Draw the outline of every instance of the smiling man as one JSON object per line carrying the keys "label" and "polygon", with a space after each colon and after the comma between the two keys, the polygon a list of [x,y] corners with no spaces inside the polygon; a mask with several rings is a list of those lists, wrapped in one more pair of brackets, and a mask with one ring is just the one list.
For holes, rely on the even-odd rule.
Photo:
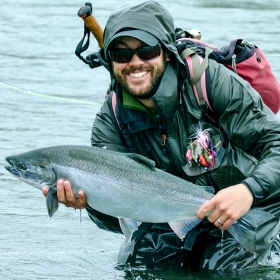
{"label": "smiling man", "polygon": [[[265,262],[278,240],[280,205],[280,124],[278,119],[264,104],[259,94],[246,82],[233,72],[211,60],[207,69],[207,80],[209,85],[208,98],[219,122],[216,126],[207,118],[197,101],[192,88],[188,83],[189,70],[181,58],[176,48],[173,20],[168,11],[157,2],[150,1],[134,6],[126,6],[109,17],[104,33],[104,54],[109,66],[111,78],[110,93],[97,115],[93,125],[91,143],[95,146],[123,152],[138,153],[155,161],[156,167],[198,185],[212,185],[217,194],[197,211],[197,217],[204,220],[189,232],[184,240],[180,240],[167,224],[152,224],[142,223],[133,235],[132,241],[123,244],[119,254],[119,263],[135,265],[173,264],[190,268],[225,269],[240,269],[252,267]],[[256,254],[240,249],[237,242],[226,229],[252,208],[257,208],[271,213],[271,219],[264,221],[259,218],[252,222],[257,235],[256,246]],[[86,197],[82,190],[78,194],[79,198],[74,197],[70,181],[58,180],[57,187],[58,200],[68,206],[76,208],[86,208],[90,217],[100,228],[121,233],[118,219],[103,214],[87,206]],[[209,168],[200,161],[204,148],[207,153]],[[191,151],[198,156],[189,157]],[[42,192],[46,195],[48,191],[46,187]]]}
{"label": "smiling man", "polygon": [[140,100],[146,107],[155,107],[151,99],[158,87],[162,76],[166,67],[167,63],[170,59],[167,55],[158,39],[149,33],[141,30],[127,30],[118,33],[110,39],[108,52],[112,65],[113,74],[117,82],[121,85],[122,89],[132,96]]}

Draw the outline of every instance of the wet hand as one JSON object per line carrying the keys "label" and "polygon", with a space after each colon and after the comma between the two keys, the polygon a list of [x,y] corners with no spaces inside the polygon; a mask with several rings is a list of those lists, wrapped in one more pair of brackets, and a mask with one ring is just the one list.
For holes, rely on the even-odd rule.
{"label": "wet hand", "polygon": [[[67,207],[72,207],[75,209],[82,209],[86,207],[87,205],[87,199],[85,194],[82,190],[78,192],[78,198],[76,198],[72,189],[71,184],[69,181],[61,179],[60,178],[57,182],[57,197],[59,202],[64,204]],[[42,191],[45,196],[47,196],[48,192],[48,188],[43,186]]]}
{"label": "wet hand", "polygon": [[208,220],[223,231],[229,227],[237,220],[241,217],[248,212],[252,205],[253,201],[253,196],[251,192],[247,186],[243,184],[236,184],[238,185],[231,186],[220,191],[209,201],[202,206],[197,213],[198,218],[202,219],[206,216],[208,216]]}

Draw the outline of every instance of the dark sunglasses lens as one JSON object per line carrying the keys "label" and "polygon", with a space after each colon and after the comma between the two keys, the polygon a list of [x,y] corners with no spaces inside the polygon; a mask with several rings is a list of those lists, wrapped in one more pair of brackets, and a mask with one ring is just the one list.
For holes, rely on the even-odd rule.
{"label": "dark sunglasses lens", "polygon": [[145,60],[150,60],[156,58],[160,55],[160,52],[161,50],[159,45],[155,45],[157,46],[148,46],[141,48],[140,47],[137,51],[140,59]]}
{"label": "dark sunglasses lens", "polygon": [[110,50],[109,53],[112,60],[113,61],[119,63],[126,63],[130,61],[134,53],[132,50],[126,49],[118,49],[116,50]]}
{"label": "dark sunglasses lens", "polygon": [[128,49],[115,49],[109,50],[109,54],[111,59],[113,62],[122,63],[128,63],[131,59],[134,54],[137,54],[140,59],[144,61],[149,60],[156,58],[160,55],[161,49],[160,45],[155,45],[157,46],[147,46],[139,48],[134,50]]}

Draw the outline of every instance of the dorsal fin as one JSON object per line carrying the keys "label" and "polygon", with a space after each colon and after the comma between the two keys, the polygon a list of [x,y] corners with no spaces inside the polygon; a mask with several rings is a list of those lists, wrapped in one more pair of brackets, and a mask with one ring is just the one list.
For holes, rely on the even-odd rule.
{"label": "dorsal fin", "polygon": [[215,189],[211,186],[195,186],[199,188],[200,188],[205,191],[212,194],[215,194]]}

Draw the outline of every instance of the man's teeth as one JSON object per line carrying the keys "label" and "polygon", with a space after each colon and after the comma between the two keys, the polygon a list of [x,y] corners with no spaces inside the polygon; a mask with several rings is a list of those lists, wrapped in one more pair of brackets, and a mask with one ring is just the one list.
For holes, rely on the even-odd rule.
{"label": "man's teeth", "polygon": [[135,78],[142,77],[147,74],[147,71],[143,71],[145,72],[130,73],[128,74],[131,76]]}

